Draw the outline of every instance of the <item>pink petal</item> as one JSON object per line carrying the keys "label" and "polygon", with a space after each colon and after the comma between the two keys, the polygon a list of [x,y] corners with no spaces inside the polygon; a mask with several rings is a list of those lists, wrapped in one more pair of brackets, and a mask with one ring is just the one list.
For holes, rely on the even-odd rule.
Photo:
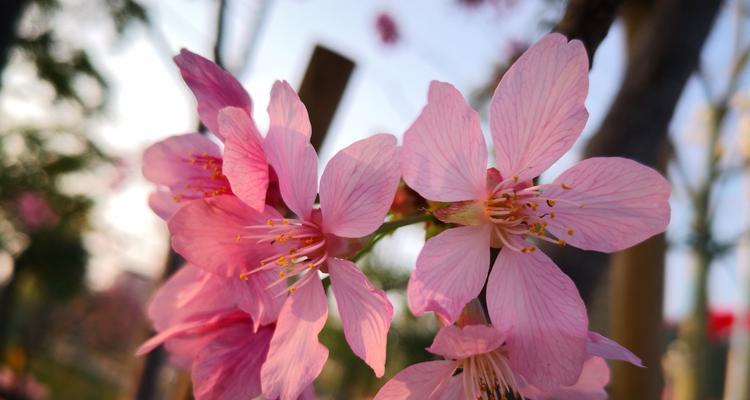
{"label": "pink petal", "polygon": [[608,367],[606,363],[602,358],[596,357],[592,357],[585,361],[581,374],[578,380],[574,385],[560,388],[546,392],[544,392],[533,386],[528,386],[521,388],[520,393],[526,398],[537,400],[606,400],[609,396],[604,388],[609,382],[610,376]]}
{"label": "pink petal", "polygon": [[249,399],[258,397],[261,393],[260,370],[265,359],[274,328],[264,327],[254,333],[252,323],[248,321],[244,323],[238,323],[224,329],[209,342],[197,354],[193,363],[191,374],[195,399]]}
{"label": "pink petal", "polygon": [[436,312],[451,322],[456,320],[464,306],[472,299],[478,296],[486,279],[490,258],[489,248],[490,240],[490,227],[486,225],[451,228],[428,240],[422,249],[417,261],[416,267],[410,278],[407,291],[409,305],[413,313],[418,316],[430,311]]}
{"label": "pink petal", "polygon": [[434,81],[430,85],[427,104],[411,127],[404,133],[402,159],[402,172],[405,182],[426,199],[444,202],[481,199],[486,195],[486,185],[487,149],[481,129],[478,114],[467,105],[462,95],[450,84]]}
{"label": "pink petal", "polygon": [[512,369],[522,375],[527,382],[544,390],[571,385],[576,382],[586,356],[585,345],[588,324],[585,306],[573,282],[545,255],[540,251],[524,254],[506,248],[501,249],[489,278],[487,290],[487,301],[490,317],[496,329],[508,332],[507,344],[509,361]]}
{"label": "pink petal", "polygon": [[236,301],[224,290],[225,278],[208,273],[192,265],[188,264],[181,268],[164,283],[155,293],[148,306],[147,313],[157,331],[162,331],[181,322],[198,320],[202,319],[207,320],[217,314],[234,308]]}
{"label": "pink petal", "polygon": [[588,89],[588,59],[583,44],[577,40],[569,41],[562,35],[555,33],[547,35],[525,52],[504,75],[493,96],[490,108],[490,124],[498,168],[505,177],[518,176],[522,182],[536,177],[550,166],[571,147],[582,131],[588,117],[584,104]]}
{"label": "pink petal", "polygon": [[268,357],[261,370],[263,393],[266,398],[280,398],[286,400],[296,399],[303,391],[319,374],[328,357],[328,349],[318,341],[318,336],[324,325],[328,315],[327,300],[321,281],[313,276],[293,294],[288,297],[280,314],[276,327],[276,331],[271,341]]}
{"label": "pink petal", "polygon": [[200,165],[193,162],[196,156],[205,155],[221,159],[221,151],[217,145],[205,136],[198,133],[189,133],[191,134],[175,135],[154,144],[144,151],[142,170],[144,177],[154,183],[177,189],[182,189],[185,183],[194,178],[211,180],[211,171],[204,168]]}
{"label": "pink petal", "polygon": [[238,311],[232,311],[228,311],[216,314],[207,319],[199,319],[176,323],[152,337],[140,346],[136,351],[137,356],[143,355],[151,351],[166,341],[180,336],[205,334],[210,331],[224,327],[249,318],[245,313]]}
{"label": "pink petal", "polygon": [[317,192],[317,166],[318,162],[317,155],[308,138],[293,131],[285,128],[272,126],[264,142],[264,149],[268,160],[278,177],[281,194],[288,208],[303,219],[309,219]]}
{"label": "pink petal", "polygon": [[350,261],[334,258],[327,260],[331,281],[331,287],[334,292],[345,336],[353,352],[367,363],[373,370],[378,378],[383,376],[386,357],[386,348],[387,336],[393,315],[393,308],[384,291],[374,288],[365,275]]}
{"label": "pink petal", "polygon": [[272,88],[268,111],[270,119],[270,125],[269,130],[280,129],[289,132],[293,132],[301,134],[309,140],[311,133],[311,126],[306,108],[299,98],[297,94],[286,81],[276,81]]}
{"label": "pink petal", "polygon": [[476,355],[490,352],[500,347],[504,342],[506,336],[494,327],[483,325],[468,325],[463,327],[459,327],[455,325],[448,325],[439,330],[432,344],[427,350],[432,353],[443,356],[444,358],[458,360],[467,358]]}
{"label": "pink petal", "polygon": [[457,367],[456,362],[447,360],[440,360],[438,361],[429,361],[416,364],[408,367],[397,374],[381,388],[375,396],[374,400],[432,400],[439,399],[442,392],[443,386],[449,382],[453,373]]}
{"label": "pink petal", "polygon": [[211,61],[183,48],[178,56],[173,57],[185,82],[196,97],[198,112],[201,120],[212,133],[223,139],[217,120],[219,110],[229,106],[241,108],[251,115],[252,111],[252,104],[249,96],[240,83],[233,76]]}
{"label": "pink petal", "polygon": [[625,361],[639,367],[644,367],[640,358],[624,347],[615,341],[602,335],[592,331],[589,331],[586,344],[586,350],[589,355],[598,356],[607,359]]}
{"label": "pink petal", "polygon": [[232,107],[221,109],[218,115],[218,122],[220,131],[225,138],[225,147],[223,167],[223,172],[229,181],[233,193],[247,204],[257,210],[262,211],[265,206],[266,194],[269,184],[269,177],[268,166],[262,144],[263,140],[249,115],[244,110]]}
{"label": "pink petal", "polygon": [[273,271],[267,270],[254,272],[245,280],[234,278],[228,278],[227,286],[223,289],[227,289],[232,293],[233,297],[237,302],[238,307],[252,316],[256,330],[262,325],[273,323],[277,319],[286,298],[287,297],[278,295],[277,290],[269,289],[271,285],[278,281],[277,273]]}
{"label": "pink petal", "polygon": [[152,211],[165,221],[169,220],[180,207],[187,203],[182,203],[175,201],[171,193],[161,190],[157,190],[149,195],[148,204]]}
{"label": "pink petal", "polygon": [[441,386],[433,395],[434,400],[457,400],[462,398],[465,394],[461,374],[456,374],[449,379],[448,382]]}
{"label": "pink petal", "polygon": [[591,158],[578,163],[558,177],[553,184],[543,186],[544,196],[555,200],[554,206],[543,205],[545,212],[554,212],[555,218],[548,220],[548,230],[559,238],[580,249],[608,252],[618,251],[629,247],[665,230],[670,218],[670,207],[668,202],[671,186],[659,173],[634,161],[622,158]]}
{"label": "pink petal", "polygon": [[219,196],[213,198],[193,201],[181,208],[169,221],[169,228],[172,235],[172,247],[189,262],[212,273],[238,279],[241,273],[257,268],[260,264],[260,260],[271,254],[270,246],[257,244],[254,239],[243,239],[247,226],[264,224],[270,218],[279,218],[278,212],[269,207],[261,214],[233,196]]}
{"label": "pink petal", "polygon": [[320,204],[325,231],[343,237],[357,238],[365,236],[376,230],[382,223],[393,201],[400,177],[398,158],[398,150],[395,137],[387,134],[379,134],[354,143],[340,151],[329,161],[321,178],[320,189]]}

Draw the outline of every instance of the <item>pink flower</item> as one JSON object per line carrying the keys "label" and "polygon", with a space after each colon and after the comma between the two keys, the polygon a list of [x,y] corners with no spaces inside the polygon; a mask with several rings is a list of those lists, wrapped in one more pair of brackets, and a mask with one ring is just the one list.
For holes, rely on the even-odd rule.
{"label": "pink flower", "polygon": [[417,316],[431,310],[453,322],[468,301],[478,296],[487,278],[490,258],[488,247],[501,248],[488,279],[487,300],[490,316],[495,327],[508,334],[509,364],[531,384],[546,389],[575,383],[586,359],[585,346],[588,325],[585,307],[572,281],[529,240],[573,245],[586,250],[611,252],[622,250],[664,230],[669,220],[669,183],[655,171],[625,158],[592,158],[578,163],[549,184],[536,185],[532,181],[571,147],[586,123],[587,113],[584,104],[588,83],[588,62],[583,45],[558,34],[549,34],[525,52],[503,77],[491,101],[490,124],[498,168],[487,169],[487,150],[478,117],[455,88],[446,83],[432,82],[426,107],[404,136],[402,170],[405,182],[427,200],[452,203],[434,213],[440,220],[460,225],[427,240],[408,285],[408,303]]}
{"label": "pink flower", "polygon": [[[271,193],[267,193],[273,177],[263,153],[262,138],[251,117],[251,98],[234,77],[209,60],[183,49],[179,55],[174,58],[186,83],[196,96],[198,104],[198,112],[202,122],[221,140],[231,144],[231,150],[222,155],[218,145],[203,135],[195,133],[171,137],[148,148],[144,153],[143,168],[144,176],[151,181],[166,188],[156,192],[149,199],[150,207],[163,218],[167,219],[186,201],[226,194],[234,194],[253,208],[263,210],[268,196],[273,197],[273,185]],[[236,190],[237,186],[245,190]]]}
{"label": "pink flower", "polygon": [[603,387],[609,382],[609,371],[601,356],[632,360],[638,366],[641,361],[615,342],[592,333],[604,339],[598,345],[587,349],[587,359],[580,375],[573,384],[564,386],[560,385],[547,390],[541,390],[531,385],[514,369],[510,360],[514,349],[507,345],[508,336],[493,327],[479,324],[460,327],[455,325],[444,326],[438,333],[428,351],[445,359],[415,364],[398,373],[380,389],[374,400],[441,399],[498,399],[512,395],[534,400],[549,399],[572,399],[581,400],[607,399]]}
{"label": "pink flower", "polygon": [[375,22],[375,26],[381,42],[386,45],[392,45],[399,41],[400,35],[398,27],[393,17],[389,13],[383,12],[377,15]]}
{"label": "pink flower", "polygon": [[[353,253],[352,240],[369,235],[382,224],[393,199],[399,179],[398,150],[394,136],[381,134],[357,142],[342,150],[331,159],[320,178],[320,209],[312,208],[318,191],[316,153],[309,141],[310,127],[306,110],[294,91],[285,83],[278,83],[273,87],[269,109],[271,124],[263,145],[265,156],[278,177],[280,191],[286,205],[298,217],[284,218],[267,208],[262,214],[230,196],[222,196],[190,203],[176,213],[169,223],[174,249],[195,265],[217,274],[234,278],[238,282],[253,282],[258,274],[272,273],[278,277],[276,282],[267,284],[270,297],[286,292],[278,287],[297,277],[288,289],[293,294],[287,298],[281,310],[262,375],[264,397],[294,399],[319,374],[329,352],[318,341],[317,337],[327,319],[328,303],[317,271],[329,273],[332,289],[335,294],[346,338],[352,350],[381,376],[384,370],[386,337],[392,317],[392,307],[384,292],[375,288],[352,262],[345,259]],[[241,140],[234,142],[229,135],[226,142],[226,158],[244,144]],[[233,185],[234,192],[258,190],[251,186]]]}
{"label": "pink flower", "polygon": [[59,222],[59,217],[51,208],[46,200],[41,194],[34,192],[27,191],[21,193],[17,198],[16,203],[19,217],[25,226],[31,230],[34,230],[55,225]]}
{"label": "pink flower", "polygon": [[254,398],[261,394],[260,375],[261,365],[265,360],[274,328],[272,324],[257,328],[248,314],[238,310],[232,296],[224,290],[226,278],[212,275],[188,264],[175,274],[155,295],[148,309],[148,313],[159,333],[141,346],[136,354],[143,355],[164,342],[174,362],[179,366],[190,369],[196,399]]}

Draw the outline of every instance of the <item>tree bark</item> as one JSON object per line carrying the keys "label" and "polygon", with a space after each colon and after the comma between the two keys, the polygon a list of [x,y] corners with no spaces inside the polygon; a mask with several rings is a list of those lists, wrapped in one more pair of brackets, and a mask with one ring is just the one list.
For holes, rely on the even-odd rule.
{"label": "tree bark", "polygon": [[[586,156],[624,156],[664,171],[669,147],[667,136],[669,123],[681,94],[689,78],[698,65],[701,50],[722,2],[711,0],[662,0],[654,5],[650,18],[643,21],[639,29],[627,33],[631,40],[629,61],[622,84],[610,110],[598,131],[589,142],[585,151]],[[612,399],[660,399],[662,377],[660,371],[662,331],[662,307],[665,243],[663,236],[658,236],[632,248],[611,256],[611,305],[612,325],[611,336],[640,356],[648,368],[640,369],[621,363],[614,364],[613,372]],[[580,252],[576,258],[579,266],[595,269],[603,262],[602,255]]]}
{"label": "tree bark", "polygon": [[[30,1],[26,0],[4,0],[0,2],[0,77],[8,61],[12,47],[14,46],[18,38],[17,33],[18,24],[23,14],[26,4]],[[2,87],[2,79],[0,79],[0,90]]]}

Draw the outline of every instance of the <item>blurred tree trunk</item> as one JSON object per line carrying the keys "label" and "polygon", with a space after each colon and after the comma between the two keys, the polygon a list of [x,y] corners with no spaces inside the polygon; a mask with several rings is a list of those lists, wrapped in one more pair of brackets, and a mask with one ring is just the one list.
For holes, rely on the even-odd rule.
{"label": "blurred tree trunk", "polygon": [[[0,2],[0,77],[2,76],[2,72],[7,64],[11,49],[17,40],[17,27],[29,0],[4,0]],[[0,79],[0,88],[2,88],[2,79]]]}
{"label": "blurred tree trunk", "polygon": [[[620,11],[625,23],[627,43],[628,63],[621,87],[604,121],[585,149],[585,156],[621,156],[633,159],[664,172],[669,154],[667,131],[677,102],[687,81],[697,66],[701,49],[721,5],[719,0],[663,0],[656,2],[631,0],[624,2]],[[640,356],[648,368],[639,369],[623,363],[616,363],[613,368],[612,393],[614,399],[659,399],[661,391],[662,308],[664,269],[665,241],[663,236],[658,236],[630,249],[611,256],[610,277],[610,294],[611,336]],[[596,285],[606,271],[601,266],[608,260],[606,255],[566,248],[555,252],[560,266],[574,279],[587,303],[591,303]]]}
{"label": "blurred tree trunk", "polygon": [[[3,0],[0,4],[0,89],[2,89],[2,74],[8,61],[11,50],[17,40],[17,26],[23,14],[28,0]],[[3,360],[12,318],[12,313],[15,301],[15,288],[20,277],[20,271],[14,271],[6,285],[0,288],[0,321],[4,321],[0,327],[0,360]]]}
{"label": "blurred tree trunk", "polygon": [[[587,145],[587,156],[624,156],[656,168],[664,173],[668,156],[668,126],[683,89],[698,63],[701,50],[722,2],[713,0],[663,0],[652,6],[639,0],[625,13],[628,39],[629,60],[621,88],[600,129]],[[611,257],[611,336],[640,356],[648,368],[641,369],[622,363],[614,364],[612,394],[614,399],[660,399],[662,382],[661,369],[663,288],[665,245],[665,238],[661,235]],[[645,7],[652,8],[649,14]]]}

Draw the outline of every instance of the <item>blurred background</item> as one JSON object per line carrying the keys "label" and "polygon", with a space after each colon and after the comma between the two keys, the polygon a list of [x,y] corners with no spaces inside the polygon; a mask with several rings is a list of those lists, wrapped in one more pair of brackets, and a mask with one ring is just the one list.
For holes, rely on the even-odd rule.
{"label": "blurred background", "polygon": [[[254,118],[263,132],[269,121],[265,110],[273,80],[286,79],[297,89],[310,110],[321,165],[346,144],[377,132],[401,135],[423,107],[430,79],[453,82],[486,117],[487,102],[505,69],[525,48],[552,29],[583,40],[593,60],[587,104],[590,115],[584,134],[571,151],[540,179],[548,181],[582,157],[601,155],[630,157],[664,172],[673,184],[672,221],[667,234],[612,256],[567,249],[550,249],[558,263],[576,282],[588,306],[592,328],[621,342],[645,361],[646,370],[614,363],[610,396],[615,399],[750,399],[750,67],[750,1],[734,0],[407,0],[2,0],[0,12],[0,399],[190,399],[189,374],[169,366],[160,352],[144,360],[133,356],[134,349],[151,334],[144,310],[150,296],[178,262],[170,255],[166,225],[147,208],[147,196],[153,188],[139,173],[143,148],[172,134],[195,131],[198,127],[195,103],[170,58],[184,47],[217,61],[241,80],[254,100]],[[361,265],[375,283],[386,290],[397,308],[389,343],[386,379],[409,364],[430,358],[426,351],[437,325],[431,317],[414,319],[403,301],[405,284],[425,236],[424,227],[410,226],[381,241]],[[330,319],[321,339],[332,355],[315,387],[321,399],[368,399],[383,383],[348,349],[335,317]],[[401,192],[395,210],[405,213],[416,212],[422,204],[411,193]]]}

